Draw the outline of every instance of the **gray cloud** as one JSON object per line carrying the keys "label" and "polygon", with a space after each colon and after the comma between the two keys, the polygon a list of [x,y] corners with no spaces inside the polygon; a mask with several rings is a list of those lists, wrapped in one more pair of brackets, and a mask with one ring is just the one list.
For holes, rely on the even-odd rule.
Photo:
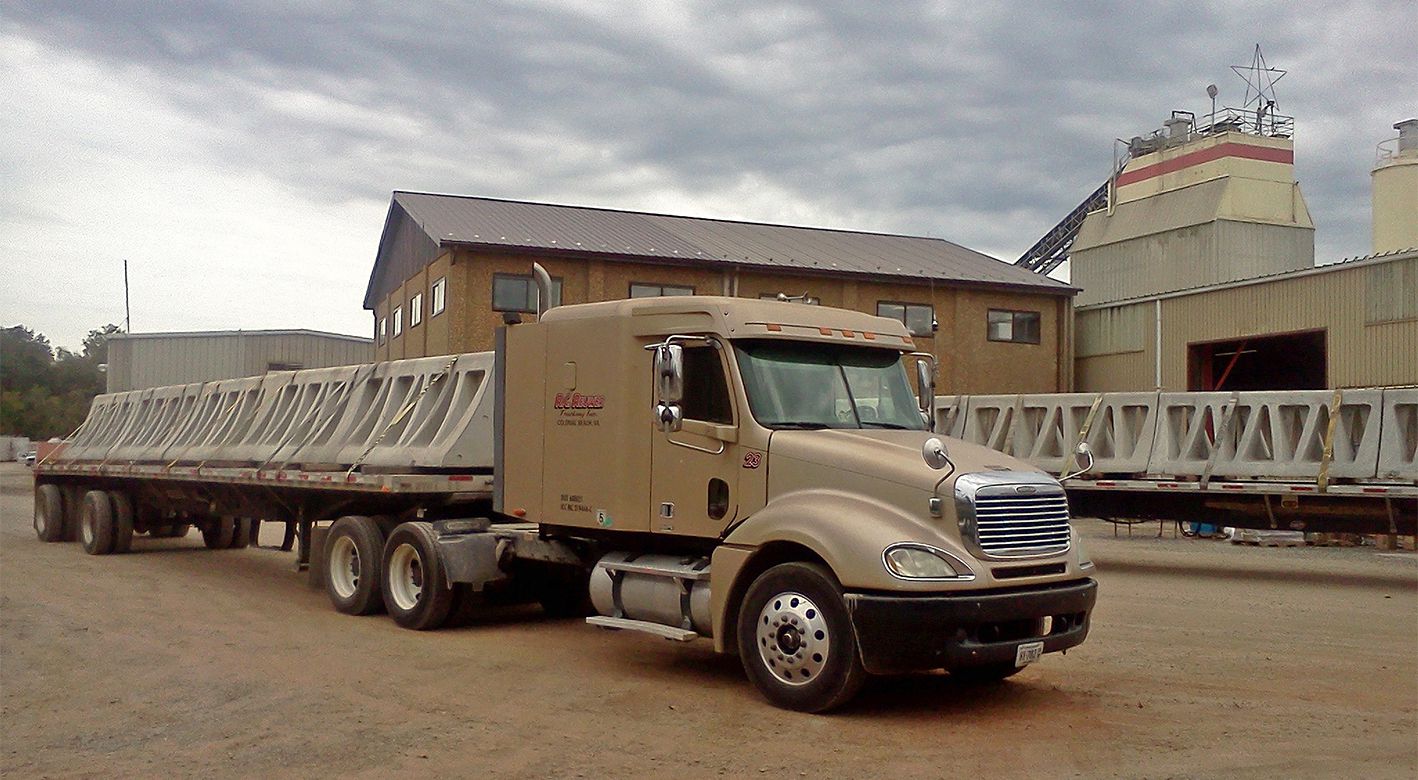
{"label": "gray cloud", "polygon": [[[1221,86],[1223,103],[1239,103],[1244,86],[1226,67],[1249,60],[1253,43],[1261,42],[1271,63],[1292,70],[1279,86],[1282,110],[1297,116],[1297,171],[1317,222],[1321,261],[1367,252],[1367,192],[1373,145],[1418,105],[1418,60],[1409,39],[1418,19],[1411,2],[1373,3],[1299,9],[1292,3],[1067,4],[895,3],[616,3],[340,3],[18,4],[0,22],[6,47],[28,41],[56,64],[89,63],[145,99],[134,111],[162,111],[174,136],[152,139],[154,148],[178,148],[188,171],[261,179],[296,203],[379,215],[391,189],[417,189],[936,235],[1010,259],[1050,227],[1107,175],[1112,139],[1149,132],[1174,108],[1206,112],[1205,84]],[[38,173],[62,148],[25,152],[0,150],[20,184],[0,199],[13,222],[20,202],[49,214],[56,184]],[[74,142],[124,151],[105,131],[105,114],[76,105]],[[373,253],[372,242],[341,271],[361,283]],[[377,236],[378,224],[350,228]],[[245,203],[215,204],[240,214]]]}

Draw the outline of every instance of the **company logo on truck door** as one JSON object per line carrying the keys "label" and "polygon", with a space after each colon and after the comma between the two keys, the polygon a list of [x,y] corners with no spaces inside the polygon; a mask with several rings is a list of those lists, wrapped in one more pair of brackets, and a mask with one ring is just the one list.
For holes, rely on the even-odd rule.
{"label": "company logo on truck door", "polygon": [[558,410],[573,409],[600,409],[604,407],[605,395],[585,395],[578,393],[559,393],[555,395],[554,408]]}

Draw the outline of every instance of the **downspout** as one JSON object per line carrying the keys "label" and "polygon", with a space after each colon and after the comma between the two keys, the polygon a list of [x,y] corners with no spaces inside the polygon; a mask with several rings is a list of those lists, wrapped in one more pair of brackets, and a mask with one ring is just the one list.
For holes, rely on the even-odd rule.
{"label": "downspout", "polygon": [[1159,298],[1154,301],[1154,318],[1155,352],[1154,358],[1155,366],[1155,389],[1160,392],[1162,387],[1162,302]]}

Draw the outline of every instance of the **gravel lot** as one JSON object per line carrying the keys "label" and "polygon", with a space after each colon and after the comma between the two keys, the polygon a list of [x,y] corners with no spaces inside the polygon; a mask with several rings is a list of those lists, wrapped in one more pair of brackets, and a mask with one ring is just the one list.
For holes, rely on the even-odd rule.
{"label": "gravel lot", "polygon": [[195,532],[186,539],[136,539],[134,554],[90,558],[75,544],[41,544],[33,535],[30,474],[22,465],[0,465],[0,774],[16,777],[96,775],[309,776],[313,775],[527,777],[714,776],[826,777],[1418,777],[1418,561],[1413,554],[1381,555],[1370,549],[1272,549],[1155,536],[1155,524],[1115,540],[1106,523],[1079,520],[1099,567],[1100,597],[1089,641],[1066,656],[1053,655],[997,687],[968,688],[941,674],[875,680],[855,705],[830,716],[810,716],[776,710],[757,697],[734,658],[714,656],[707,642],[685,645],[542,618],[534,608],[504,609],[462,628],[424,634],[401,630],[384,617],[342,617],[293,570],[293,556],[262,549],[207,552]]}

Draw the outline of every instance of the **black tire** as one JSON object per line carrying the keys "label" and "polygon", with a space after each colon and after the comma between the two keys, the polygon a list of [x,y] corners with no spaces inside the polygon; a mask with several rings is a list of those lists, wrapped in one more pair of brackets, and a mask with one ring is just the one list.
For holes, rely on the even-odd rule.
{"label": "black tire", "polygon": [[91,490],[86,493],[83,499],[80,518],[80,541],[85,552],[91,555],[106,555],[112,553],[115,528],[114,524],[111,498],[107,492],[99,490]]}
{"label": "black tire", "polygon": [[44,484],[36,487],[34,507],[34,528],[39,539],[44,542],[60,542],[65,540],[68,535],[65,520],[65,512],[63,491],[55,484]]}
{"label": "black tire", "polygon": [[259,540],[261,523],[261,519],[257,518],[250,518],[250,527],[248,537],[248,546],[259,547]]}
{"label": "black tire", "polygon": [[235,526],[232,517],[216,517],[201,525],[201,532],[204,544],[210,550],[228,549],[231,545],[235,530]]}
{"label": "black tire", "polygon": [[332,604],[337,611],[350,615],[368,615],[382,610],[384,606],[381,572],[384,552],[384,539],[377,523],[372,518],[361,516],[348,516],[338,519],[325,536],[323,583]]}
{"label": "black tire", "polygon": [[126,553],[130,551],[134,528],[135,511],[131,500],[125,492],[113,491],[109,493],[111,500],[115,531],[113,545],[113,553]]}
{"label": "black tire", "polygon": [[250,538],[250,519],[245,517],[241,517],[233,519],[233,532],[231,541],[229,545],[229,549],[243,549],[248,546]]}
{"label": "black tire", "polygon": [[1024,667],[1018,667],[1009,662],[959,668],[948,671],[951,678],[967,685],[980,685],[1000,682],[1022,671]]}
{"label": "black tire", "polygon": [[867,677],[858,652],[854,627],[845,605],[839,583],[829,570],[816,563],[794,562],[777,565],[762,573],[750,586],[741,605],[737,621],[739,654],[748,677],[769,701],[779,707],[806,712],[823,712],[844,704],[858,692]]}
{"label": "black tire", "polygon": [[381,561],[381,591],[386,610],[401,627],[417,630],[431,630],[440,627],[447,618],[454,601],[454,590],[449,586],[436,545],[436,536],[431,523],[418,521],[400,524],[391,533],[384,545]]}

